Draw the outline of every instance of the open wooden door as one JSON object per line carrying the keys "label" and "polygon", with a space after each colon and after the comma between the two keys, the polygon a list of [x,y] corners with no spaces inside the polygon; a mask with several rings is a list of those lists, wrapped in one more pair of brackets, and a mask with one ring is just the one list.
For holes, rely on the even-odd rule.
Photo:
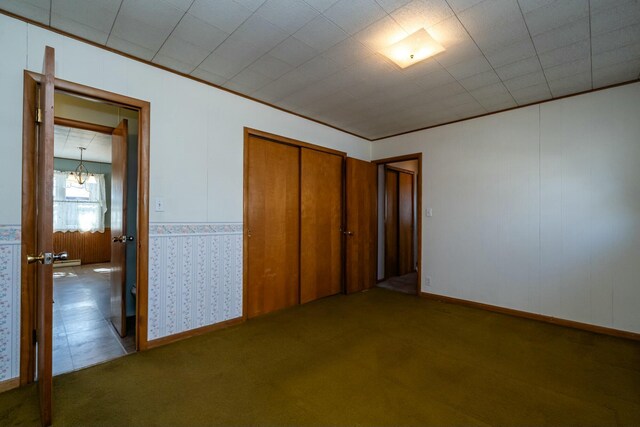
{"label": "open wooden door", "polygon": [[346,293],[352,293],[371,288],[375,285],[376,276],[377,204],[377,168],[375,164],[347,157],[346,168],[346,258],[345,274],[346,280]]}
{"label": "open wooden door", "polygon": [[49,426],[52,422],[52,337],[53,291],[53,261],[57,256],[53,254],[53,161],[54,139],[54,82],[55,54],[53,48],[46,46],[45,51],[42,79],[40,85],[38,114],[39,120],[37,141],[36,194],[35,222],[36,226],[36,253],[27,255],[27,263],[35,264],[36,296],[36,320],[35,324],[37,349],[37,380],[42,426]]}
{"label": "open wooden door", "polygon": [[111,283],[111,322],[122,338],[127,335],[126,326],[126,244],[134,239],[126,235],[126,210],[127,188],[126,184],[127,176],[127,149],[128,123],[125,118],[114,130],[112,136],[112,166],[111,189],[111,211],[110,215],[111,227],[111,273],[110,277]]}

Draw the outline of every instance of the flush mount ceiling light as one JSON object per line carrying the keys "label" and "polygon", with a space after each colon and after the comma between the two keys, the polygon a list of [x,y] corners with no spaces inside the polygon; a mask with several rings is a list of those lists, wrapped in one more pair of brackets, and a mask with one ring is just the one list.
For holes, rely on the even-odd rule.
{"label": "flush mount ceiling light", "polygon": [[427,58],[437,54],[445,50],[445,48],[432,38],[426,30],[423,28],[388,47],[381,50],[380,52],[389,58],[401,68],[405,68],[415,64]]}

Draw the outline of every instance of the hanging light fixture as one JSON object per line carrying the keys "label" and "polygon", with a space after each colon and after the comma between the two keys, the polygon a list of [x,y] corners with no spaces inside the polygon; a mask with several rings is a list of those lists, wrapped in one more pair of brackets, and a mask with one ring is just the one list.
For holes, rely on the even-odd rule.
{"label": "hanging light fixture", "polygon": [[75,178],[79,185],[83,185],[86,181],[89,174],[88,169],[84,166],[83,161],[83,153],[86,148],[84,147],[78,147],[80,151],[80,162],[77,167],[75,171],[71,173]]}

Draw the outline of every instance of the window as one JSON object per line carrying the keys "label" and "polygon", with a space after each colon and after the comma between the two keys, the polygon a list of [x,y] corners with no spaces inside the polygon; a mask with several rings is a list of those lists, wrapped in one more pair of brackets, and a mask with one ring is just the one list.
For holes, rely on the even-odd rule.
{"label": "window", "polygon": [[61,231],[104,232],[104,220],[107,209],[104,174],[92,174],[84,184],[79,184],[70,171],[54,171],[53,206],[53,218],[54,232]]}

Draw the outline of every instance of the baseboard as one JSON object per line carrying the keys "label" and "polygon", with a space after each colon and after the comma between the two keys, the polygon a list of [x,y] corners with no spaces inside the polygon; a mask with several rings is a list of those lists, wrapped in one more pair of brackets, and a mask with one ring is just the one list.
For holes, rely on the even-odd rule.
{"label": "baseboard", "polygon": [[149,341],[146,343],[145,350],[151,349],[192,337],[204,334],[205,333],[221,329],[242,323],[244,320],[243,316],[231,319],[211,325],[209,325],[186,331],[168,336]]}
{"label": "baseboard", "polygon": [[441,302],[457,304],[513,316],[535,320],[558,325],[587,331],[622,338],[640,341],[640,333],[637,333],[600,326],[558,318],[550,316],[539,314],[513,309],[467,300],[430,293],[420,292],[421,297]]}
{"label": "baseboard", "polygon": [[3,381],[0,381],[0,393],[19,387],[20,383],[20,378],[15,378],[7,380]]}

